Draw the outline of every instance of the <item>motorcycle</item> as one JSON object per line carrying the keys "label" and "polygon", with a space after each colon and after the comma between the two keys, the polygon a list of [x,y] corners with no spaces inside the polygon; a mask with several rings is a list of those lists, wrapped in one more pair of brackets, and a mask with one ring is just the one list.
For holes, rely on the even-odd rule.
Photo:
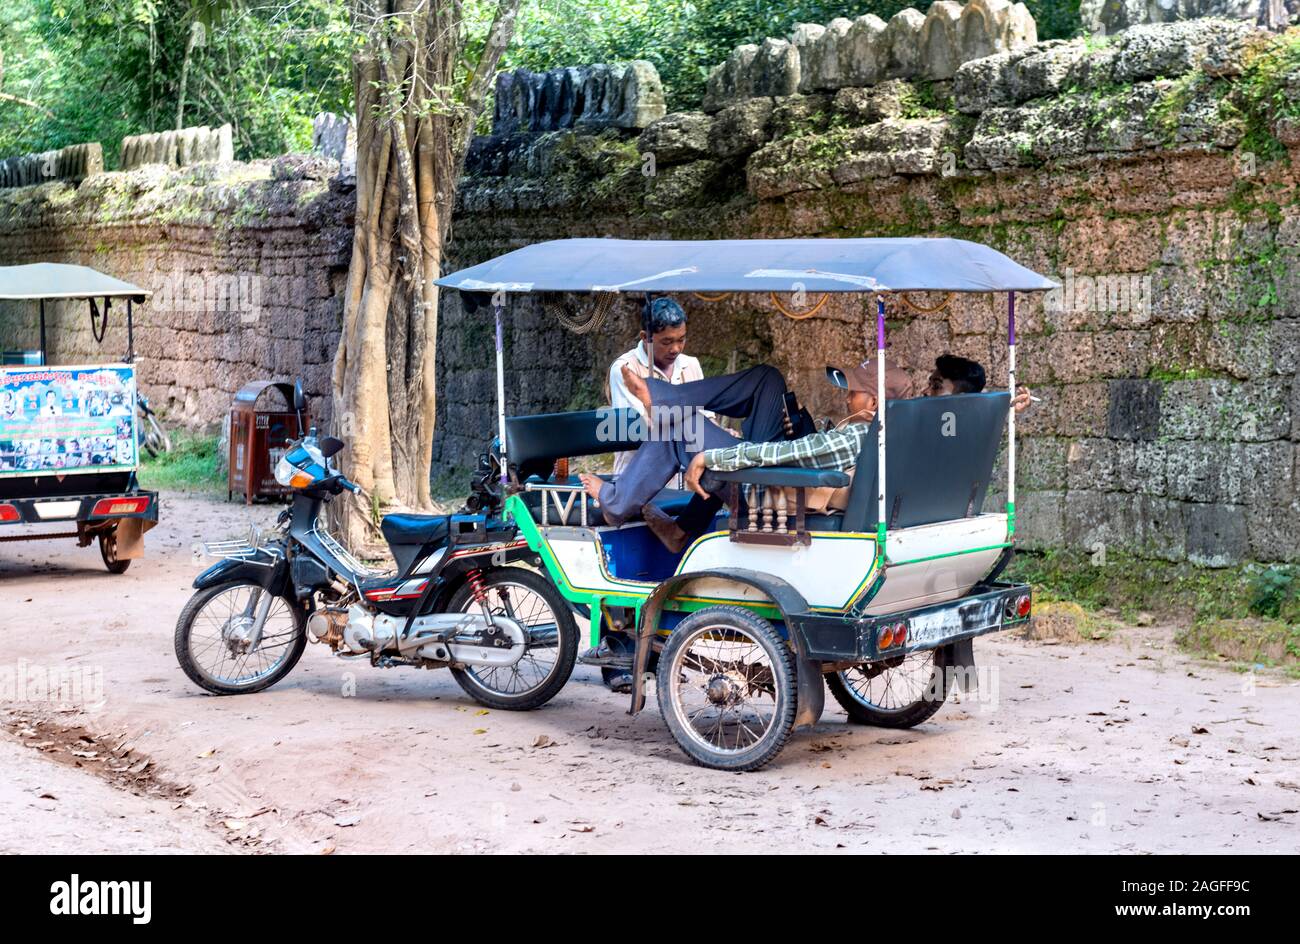
{"label": "motorcycle", "polygon": [[[292,489],[292,501],[269,534],[203,545],[206,553],[220,559],[194,579],[195,592],[178,619],[174,639],[177,662],[195,685],[218,695],[261,692],[291,672],[309,642],[325,645],[339,658],[364,660],[377,667],[448,668],[465,692],[486,707],[514,710],[538,708],[561,690],[572,672],[578,648],[578,630],[571,608],[545,575],[521,566],[541,564],[513,526],[488,512],[444,515],[389,514],[380,526],[397,566],[392,572],[375,571],[356,558],[331,534],[324,520],[327,503],[345,492],[362,493],[333,463],[345,444],[312,428],[289,446],[275,467],[276,480]],[[306,403],[299,383],[294,394],[300,421]]]}

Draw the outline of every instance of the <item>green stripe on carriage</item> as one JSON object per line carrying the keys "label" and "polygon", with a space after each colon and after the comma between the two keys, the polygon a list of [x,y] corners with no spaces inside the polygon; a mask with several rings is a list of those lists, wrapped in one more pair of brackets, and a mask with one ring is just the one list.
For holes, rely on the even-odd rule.
{"label": "green stripe on carriage", "polygon": [[1009,542],[995,544],[974,548],[901,561],[894,561],[890,562],[892,566],[900,566],[959,556],[993,550],[999,550],[1011,546]]}

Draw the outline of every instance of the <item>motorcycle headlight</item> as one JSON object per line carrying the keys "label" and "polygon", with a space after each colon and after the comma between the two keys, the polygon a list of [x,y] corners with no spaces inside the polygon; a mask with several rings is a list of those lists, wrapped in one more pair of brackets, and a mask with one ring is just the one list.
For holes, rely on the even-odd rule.
{"label": "motorcycle headlight", "polygon": [[288,487],[292,487],[292,480],[294,475],[300,471],[289,462],[285,456],[282,456],[277,463],[274,474],[275,479],[281,486]]}

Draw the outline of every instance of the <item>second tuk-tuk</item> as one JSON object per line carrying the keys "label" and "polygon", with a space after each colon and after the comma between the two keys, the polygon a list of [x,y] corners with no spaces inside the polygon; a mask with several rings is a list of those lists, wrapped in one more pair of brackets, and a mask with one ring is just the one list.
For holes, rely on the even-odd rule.
{"label": "second tuk-tuk", "polygon": [[[144,301],[151,292],[84,266],[52,263],[0,267],[0,302],[38,302],[38,348],[7,353],[0,365],[0,542],[74,537],[82,548],[95,541],[108,571],[121,575],[143,551],[143,534],[158,521],[158,493],[139,488],[137,477],[139,443],[135,366],[133,306]],[[50,302],[86,302],[94,339],[103,343],[113,301],[125,302],[127,338],[124,359],[92,364],[51,365],[48,361],[47,306]]]}

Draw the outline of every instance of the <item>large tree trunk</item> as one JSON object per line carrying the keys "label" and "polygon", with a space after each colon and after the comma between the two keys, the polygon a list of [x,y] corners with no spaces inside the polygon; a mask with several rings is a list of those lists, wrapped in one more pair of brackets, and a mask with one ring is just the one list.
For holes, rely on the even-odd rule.
{"label": "large tree trunk", "polygon": [[[342,335],[333,368],[334,425],[348,447],[342,457],[347,474],[384,507],[431,508],[430,469],[434,422],[438,276],[451,222],[456,186],[473,130],[501,55],[509,42],[520,0],[500,0],[482,55],[472,70],[463,69],[460,0],[354,0],[354,21],[364,40],[353,66],[357,109],[357,208]],[[367,502],[349,502],[351,513],[335,524],[354,547],[374,539],[372,508]]]}

